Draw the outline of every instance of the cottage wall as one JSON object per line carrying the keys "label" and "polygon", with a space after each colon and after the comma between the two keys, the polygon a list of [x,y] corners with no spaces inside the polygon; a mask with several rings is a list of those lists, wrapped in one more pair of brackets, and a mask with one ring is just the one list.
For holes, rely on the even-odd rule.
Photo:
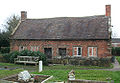
{"label": "cottage wall", "polygon": [[92,46],[95,47],[93,46],[97,47],[97,56],[99,57],[103,57],[110,56],[109,41],[105,40],[96,40],[92,41],[94,40],[90,40],[74,41],[54,41],[50,40],[52,41],[48,40],[49,41],[43,40],[45,41],[41,40],[42,41],[38,40],[11,40],[11,44],[10,42],[11,47],[11,51],[17,51],[15,50],[19,51],[19,46],[26,46],[29,51],[31,48],[31,46],[39,46],[39,51],[44,53],[44,48],[52,48],[52,57],[57,56],[58,56],[58,48],[66,48],[67,55],[72,56],[73,56],[73,47],[78,46],[82,47],[82,55],[83,57],[87,57],[88,55],[88,47]]}

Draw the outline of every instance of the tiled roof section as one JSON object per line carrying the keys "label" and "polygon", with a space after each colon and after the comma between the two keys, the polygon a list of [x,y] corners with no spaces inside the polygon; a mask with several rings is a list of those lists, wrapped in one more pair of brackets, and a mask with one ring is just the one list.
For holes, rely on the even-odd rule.
{"label": "tiled roof section", "polygon": [[112,38],[112,41],[110,42],[115,43],[120,43],[120,38]]}
{"label": "tiled roof section", "polygon": [[39,19],[26,19],[25,21],[21,22],[20,26],[18,28],[14,34],[12,35],[11,39],[56,39],[54,40],[59,39],[64,39],[62,40],[67,39],[109,39],[108,26],[108,17],[107,17],[103,15],[99,16],[95,16],[83,17],[63,17],[55,18]]}

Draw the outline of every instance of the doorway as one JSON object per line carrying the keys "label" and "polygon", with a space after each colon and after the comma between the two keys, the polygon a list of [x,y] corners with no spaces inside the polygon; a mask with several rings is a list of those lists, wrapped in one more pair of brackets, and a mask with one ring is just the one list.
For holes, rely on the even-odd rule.
{"label": "doorway", "polygon": [[44,53],[47,57],[48,59],[52,59],[52,48],[44,48]]}

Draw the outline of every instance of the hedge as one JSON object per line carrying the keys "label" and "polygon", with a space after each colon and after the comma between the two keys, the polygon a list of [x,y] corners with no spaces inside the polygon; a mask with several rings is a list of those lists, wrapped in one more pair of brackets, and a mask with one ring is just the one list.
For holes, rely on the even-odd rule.
{"label": "hedge", "polygon": [[[74,65],[89,66],[95,66],[106,67],[110,67],[111,63],[111,58],[105,58],[91,57],[87,58],[89,57],[68,57],[66,58],[61,58],[63,59],[55,58],[51,60],[51,63],[56,64],[62,64],[67,65],[65,64]],[[49,62],[50,62],[50,61],[49,60]]]}
{"label": "hedge", "polygon": [[112,47],[112,55],[119,56],[120,56],[120,47]]}
{"label": "hedge", "polygon": [[10,63],[14,63],[14,58],[17,58],[17,56],[39,56],[39,60],[42,60],[44,65],[47,65],[46,55],[38,51],[37,52],[35,51],[24,50],[20,52],[16,51],[14,51],[10,53],[3,54],[4,59],[8,62]]}
{"label": "hedge", "polygon": [[2,54],[5,53],[9,53],[10,51],[10,47],[1,47],[0,51]]}

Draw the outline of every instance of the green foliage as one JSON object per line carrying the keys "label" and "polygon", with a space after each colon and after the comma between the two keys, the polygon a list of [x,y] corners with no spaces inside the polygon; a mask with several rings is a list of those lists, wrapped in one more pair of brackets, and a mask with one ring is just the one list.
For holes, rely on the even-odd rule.
{"label": "green foliage", "polygon": [[112,55],[119,56],[120,56],[120,47],[113,47],[112,50]]}
{"label": "green foliage", "polygon": [[35,57],[39,56],[39,60],[42,60],[44,65],[47,65],[46,56],[46,55],[38,51],[37,52],[35,51],[24,50],[20,52],[16,51],[12,52],[8,54],[7,52],[7,54],[3,54],[4,59],[8,62],[13,63],[14,62],[14,58],[16,58],[18,56],[37,56]]}
{"label": "green foliage", "polygon": [[14,52],[3,54],[2,54],[4,59],[8,62],[13,63],[14,62],[14,58],[18,57],[16,56],[20,54],[19,53],[18,51],[14,51]]}
{"label": "green foliage", "polygon": [[9,53],[10,51],[10,47],[5,47],[1,48],[0,52],[3,54],[4,53]]}
{"label": "green foliage", "polygon": [[44,65],[47,65],[46,55],[42,53],[39,51],[34,51],[24,50],[20,52],[19,56],[37,56],[35,57],[39,56],[39,60],[42,60]]}
{"label": "green foliage", "polygon": [[1,33],[0,34],[0,50],[1,48],[2,47],[9,47],[10,45],[10,39],[9,39],[11,34],[13,30],[17,25],[20,19],[20,17],[15,15],[11,16],[7,19],[7,20],[5,24],[4,23],[3,28],[7,29],[3,32]]}
{"label": "green foliage", "polygon": [[16,15],[14,15],[10,16],[8,19],[7,17],[7,21],[5,25],[3,26],[6,28],[7,32],[12,33],[12,32],[17,25],[20,19],[20,17]]}
{"label": "green foliage", "polygon": [[9,57],[10,62],[9,60],[10,63],[14,63],[14,58],[16,58],[19,54],[19,52],[17,51],[13,51],[15,52],[11,52],[9,55],[10,59]]}
{"label": "green foliage", "polygon": [[9,47],[10,46],[9,41],[9,34],[7,32],[4,32],[0,33],[0,49],[1,51],[1,47]]}
{"label": "green foliage", "polygon": [[119,63],[120,65],[120,56],[115,56],[115,57]]}
{"label": "green foliage", "polygon": [[10,61],[9,57],[10,59],[9,53],[4,53],[6,54],[2,54],[2,55],[6,62],[9,62]]}
{"label": "green foliage", "polygon": [[84,58],[86,57],[82,58],[84,57],[70,57],[61,59],[56,58],[52,59],[52,63],[55,64],[63,64],[64,61],[66,65],[67,64],[76,65],[91,66],[101,66],[110,67],[111,62],[111,58],[104,58],[92,57],[86,58],[88,57]]}

